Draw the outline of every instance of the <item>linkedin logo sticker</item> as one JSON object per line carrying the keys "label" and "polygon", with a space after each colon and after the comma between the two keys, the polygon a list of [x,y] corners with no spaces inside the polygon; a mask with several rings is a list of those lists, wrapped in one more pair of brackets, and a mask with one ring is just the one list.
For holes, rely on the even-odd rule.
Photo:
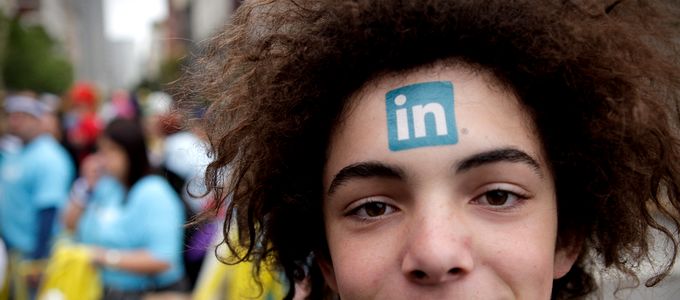
{"label": "linkedin logo sticker", "polygon": [[389,91],[386,95],[386,105],[389,149],[393,151],[405,150],[418,147],[453,144],[457,144],[458,140],[454,111],[453,84],[448,81],[437,81],[420,83],[405,86]]}

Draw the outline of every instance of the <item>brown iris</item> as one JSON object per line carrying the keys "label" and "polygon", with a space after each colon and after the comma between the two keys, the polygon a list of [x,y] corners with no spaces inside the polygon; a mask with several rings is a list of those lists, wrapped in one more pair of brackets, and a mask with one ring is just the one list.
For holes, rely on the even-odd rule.
{"label": "brown iris", "polygon": [[499,190],[493,190],[495,191],[490,191],[485,194],[486,198],[489,205],[491,205],[498,206],[503,205],[508,201],[509,193],[505,191]]}
{"label": "brown iris", "polygon": [[367,216],[373,217],[383,215],[385,214],[387,208],[387,204],[380,202],[370,202],[363,205],[363,207]]}

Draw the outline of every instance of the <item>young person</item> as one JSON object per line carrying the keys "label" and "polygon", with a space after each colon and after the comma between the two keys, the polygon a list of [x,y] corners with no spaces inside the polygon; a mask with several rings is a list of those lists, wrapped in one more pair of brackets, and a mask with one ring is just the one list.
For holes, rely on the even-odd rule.
{"label": "young person", "polygon": [[[182,257],[183,226],[185,218],[182,202],[165,178],[152,174],[142,127],[136,121],[124,119],[114,119],[104,130],[98,142],[97,157],[89,157],[84,160],[83,179],[78,181],[83,187],[75,188],[64,219],[67,228],[75,232],[76,241],[93,247],[93,262],[101,268],[101,277],[104,288],[103,299],[140,299],[149,292],[164,291],[185,291],[184,272]],[[102,169],[102,176],[97,175],[97,169]]]}
{"label": "young person", "polygon": [[[678,8],[663,1],[429,1],[357,0],[279,1],[244,1],[227,30],[215,37],[193,72],[186,96],[212,100],[205,122],[215,159],[206,172],[206,184],[221,202],[214,209],[229,208],[223,231],[237,230],[240,237],[224,241],[239,254],[236,260],[274,261],[292,284],[305,278],[310,281],[310,298],[338,295],[342,299],[528,299],[569,298],[592,293],[597,287],[593,277],[600,265],[636,279],[637,266],[650,252],[650,233],[660,231],[674,246],[659,272],[644,282],[653,286],[667,275],[677,254],[678,209],[680,205],[680,150],[678,136],[679,69],[675,54],[678,27],[665,18]],[[656,220],[666,218],[672,224],[665,228]]]}

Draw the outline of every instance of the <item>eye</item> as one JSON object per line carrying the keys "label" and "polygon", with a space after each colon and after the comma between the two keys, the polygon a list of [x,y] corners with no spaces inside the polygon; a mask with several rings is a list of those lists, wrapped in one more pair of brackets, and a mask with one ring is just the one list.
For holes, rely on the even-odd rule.
{"label": "eye", "polygon": [[365,201],[361,201],[354,206],[354,207],[350,209],[347,215],[351,216],[355,216],[362,219],[376,219],[393,213],[397,211],[395,207],[382,201],[380,201],[373,199],[368,199]]}
{"label": "eye", "polygon": [[517,196],[507,191],[501,190],[494,190],[487,192],[483,195],[483,199],[485,199],[487,204],[494,206],[501,206],[505,204],[509,201],[514,201]]}
{"label": "eye", "polygon": [[529,196],[524,195],[514,192],[498,188],[497,189],[493,189],[486,192],[473,201],[474,203],[482,205],[491,207],[497,209],[511,208],[521,204],[522,201],[527,199]]}

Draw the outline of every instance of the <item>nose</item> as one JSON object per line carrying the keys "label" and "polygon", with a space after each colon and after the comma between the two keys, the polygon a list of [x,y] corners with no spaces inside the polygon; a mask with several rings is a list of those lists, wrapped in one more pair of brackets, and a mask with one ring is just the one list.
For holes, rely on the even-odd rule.
{"label": "nose", "polygon": [[414,222],[411,226],[405,252],[402,263],[402,271],[408,280],[417,284],[426,285],[435,285],[458,280],[462,278],[474,269],[474,260],[471,247],[471,236],[464,222],[457,222],[449,216],[442,215],[438,217],[432,216]]}

